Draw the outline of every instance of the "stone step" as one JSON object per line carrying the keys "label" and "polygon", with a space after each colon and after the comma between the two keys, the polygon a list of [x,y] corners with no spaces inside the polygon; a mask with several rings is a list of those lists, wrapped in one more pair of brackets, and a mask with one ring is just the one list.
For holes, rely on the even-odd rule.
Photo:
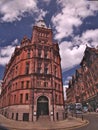
{"label": "stone step", "polygon": [[47,121],[48,123],[50,121],[50,117],[47,115],[42,115],[38,117],[38,121],[42,122],[46,121],[45,122]]}

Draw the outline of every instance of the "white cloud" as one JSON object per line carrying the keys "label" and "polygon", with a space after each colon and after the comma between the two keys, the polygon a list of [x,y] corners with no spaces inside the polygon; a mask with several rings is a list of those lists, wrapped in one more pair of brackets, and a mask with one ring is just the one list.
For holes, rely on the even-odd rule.
{"label": "white cloud", "polygon": [[83,37],[86,39],[90,38],[93,39],[98,40],[98,29],[94,29],[96,30],[87,30],[84,34],[83,32]]}
{"label": "white cloud", "polygon": [[85,45],[80,45],[78,48],[77,46],[73,47],[73,44],[70,42],[62,42],[59,47],[60,47],[61,62],[62,68],[63,69],[67,70],[74,67],[79,64],[82,59],[84,51],[86,47]]}
{"label": "white cloud", "polygon": [[37,1],[35,0],[13,0],[9,1],[3,0],[1,1],[0,2],[0,12],[2,15],[1,20],[4,21],[8,22],[12,22],[16,20],[21,20],[21,16],[22,18],[26,12],[27,13],[37,12],[38,8],[37,7]]}
{"label": "white cloud", "polygon": [[10,45],[11,46],[5,46],[7,47],[0,48],[0,65],[4,65],[8,63],[10,58],[11,58],[11,56],[14,51],[15,47]]}
{"label": "white cloud", "polygon": [[94,29],[96,30],[88,30],[82,34],[81,40],[83,40],[91,46],[96,47],[98,44],[98,29]]}
{"label": "white cloud", "polygon": [[74,37],[73,40],[73,44],[76,45],[86,44],[91,47],[97,47],[98,45],[98,29],[93,30],[95,29],[90,29],[92,30],[87,30],[84,32],[83,33],[80,37],[79,35]]}
{"label": "white cloud", "polygon": [[38,21],[43,19],[43,18],[47,13],[47,11],[43,11],[42,9],[38,11],[40,12],[37,14],[39,16],[35,18],[35,21]]}
{"label": "white cloud", "polygon": [[[4,22],[12,22],[18,20],[18,21],[22,19],[22,17],[28,16],[26,15],[28,14],[33,15],[35,18],[36,20],[36,18],[39,19],[43,17],[44,17],[47,12],[45,11],[42,10],[44,9],[39,9],[37,4],[38,2],[38,0],[13,0],[9,1],[4,0],[0,1],[0,7],[1,21]],[[42,0],[43,4],[47,4],[47,5],[49,4],[51,0]]]}
{"label": "white cloud", "polygon": [[[80,64],[81,60],[82,60],[84,51],[86,47],[86,44],[90,46],[94,46],[94,47],[98,45],[98,29],[94,30],[89,30],[85,31],[80,37],[79,35],[75,36],[73,35],[74,29],[74,27],[79,28],[80,25],[83,24],[83,19],[84,19],[89,16],[93,16],[97,14],[95,13],[98,12],[98,2],[92,2],[85,0],[78,0],[80,1],[74,0],[57,0],[57,3],[60,8],[60,9],[52,18],[52,22],[54,26],[56,31],[55,32],[55,39],[59,40],[60,44],[60,48],[61,62],[62,68],[63,70],[67,70],[72,68],[79,64]],[[61,42],[62,39],[69,36],[73,37],[72,38],[71,41],[68,42],[66,41]]]}
{"label": "white cloud", "polygon": [[56,33],[55,38],[59,40],[60,40],[65,37],[72,35],[74,28],[72,27],[78,27],[83,23],[83,19],[89,16],[95,15],[95,11],[97,11],[98,13],[98,2],[91,2],[84,0],[78,0],[80,1],[74,0],[75,1],[71,0],[60,0],[60,1],[58,0],[58,6],[61,6],[62,10],[61,8],[61,12],[57,13],[56,15],[52,17],[52,23],[53,23],[56,30]]}
{"label": "white cloud", "polygon": [[87,30],[81,35],[83,36],[75,36],[72,41],[73,42],[69,42],[65,41],[67,42],[62,42],[59,47],[60,47],[61,63],[63,71],[64,70],[69,70],[69,69],[74,67],[79,64],[80,64],[81,61],[83,57],[86,46],[87,45],[91,47],[97,47],[98,45],[98,29],[94,29],[96,30]]}
{"label": "white cloud", "polygon": [[75,18],[74,16],[70,16],[69,18],[69,15],[66,15],[66,17],[63,17],[62,14],[58,14],[55,18],[55,15],[52,19],[53,22],[55,26],[55,28],[57,32],[57,35],[56,33],[55,38],[59,40],[63,38],[68,36],[73,33],[73,26],[79,27],[77,26],[81,25],[82,22],[81,22],[79,18]]}
{"label": "white cloud", "polygon": [[62,68],[62,69],[66,70],[70,70],[69,69],[74,67],[79,64],[80,64],[81,61],[83,57],[86,46],[87,45],[91,47],[97,47],[98,45],[98,29],[94,29],[96,30],[87,30],[81,35],[83,36],[75,36],[72,41],[73,42],[69,42],[65,41],[67,42],[62,42],[59,47],[60,47],[61,62]]}
{"label": "white cloud", "polygon": [[[18,21],[22,19],[22,17],[28,16],[26,15],[28,14],[33,15],[35,18],[36,20],[36,18],[39,19],[43,17],[44,17],[47,12],[48,11],[44,11],[44,10],[39,8],[38,5],[39,0],[11,0],[9,1],[3,0],[1,1],[0,2],[0,7],[1,21],[4,22],[12,22],[18,20]],[[43,0],[40,2],[43,2],[43,6],[44,4],[46,5],[50,5],[48,4],[52,1],[50,0]]]}

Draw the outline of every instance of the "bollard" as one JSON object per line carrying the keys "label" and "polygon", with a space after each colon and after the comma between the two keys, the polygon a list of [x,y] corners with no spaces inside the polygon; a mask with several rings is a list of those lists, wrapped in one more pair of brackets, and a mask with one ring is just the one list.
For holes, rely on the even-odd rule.
{"label": "bollard", "polygon": [[82,122],[84,120],[83,115],[82,113]]}
{"label": "bollard", "polygon": [[76,119],[77,117],[77,112],[76,114]]}
{"label": "bollard", "polygon": [[73,116],[73,111],[71,114],[72,118]]}

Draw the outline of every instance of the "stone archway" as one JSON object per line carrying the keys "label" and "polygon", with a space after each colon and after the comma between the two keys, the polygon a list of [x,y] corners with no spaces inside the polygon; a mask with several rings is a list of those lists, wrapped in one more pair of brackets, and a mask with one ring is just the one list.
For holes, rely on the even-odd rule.
{"label": "stone archway", "polygon": [[40,96],[37,101],[37,117],[45,115],[49,115],[49,102],[47,97],[45,96]]}

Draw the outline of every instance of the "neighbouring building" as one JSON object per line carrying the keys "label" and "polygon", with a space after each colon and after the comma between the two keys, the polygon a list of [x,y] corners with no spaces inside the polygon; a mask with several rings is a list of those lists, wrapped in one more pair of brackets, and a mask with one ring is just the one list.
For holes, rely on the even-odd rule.
{"label": "neighbouring building", "polygon": [[73,104],[77,102],[79,102],[83,104],[84,105],[88,105],[89,108],[93,111],[95,111],[98,106],[98,48],[91,48],[87,46],[85,51],[84,54],[83,58],[80,64],[80,68],[76,70],[76,73],[72,76],[72,80],[69,81],[69,86],[66,91],[67,99],[67,103],[69,104]]}
{"label": "neighbouring building", "polygon": [[59,53],[59,47],[57,43],[53,43],[53,38],[52,29],[48,28],[42,19],[33,27],[32,35],[31,39],[28,39],[25,35],[21,42],[20,46],[17,46],[9,62],[6,66],[6,67],[3,79],[2,92],[0,96],[0,113],[7,117],[8,118],[16,120],[27,121],[37,121],[37,119],[41,116],[48,116],[51,121],[62,120],[65,118],[64,103],[63,87],[62,80],[61,63],[61,59]]}
{"label": "neighbouring building", "polygon": [[0,80],[0,94],[1,96],[2,86],[2,82],[4,81]]}

